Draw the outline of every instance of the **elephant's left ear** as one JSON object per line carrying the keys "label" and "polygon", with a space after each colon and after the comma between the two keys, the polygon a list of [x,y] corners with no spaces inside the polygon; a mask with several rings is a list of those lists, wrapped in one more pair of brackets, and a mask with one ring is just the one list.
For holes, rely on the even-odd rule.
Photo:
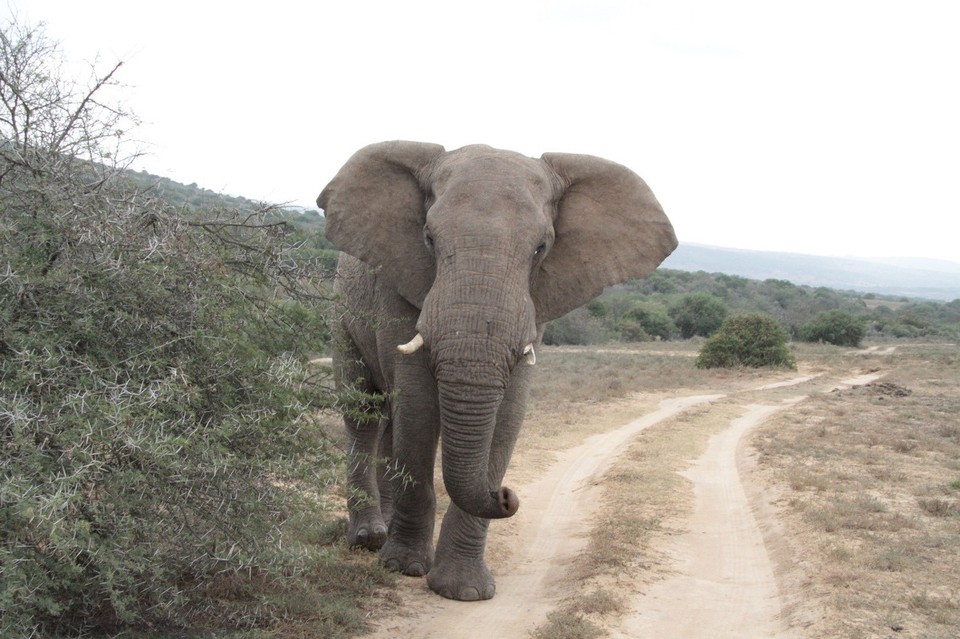
{"label": "elephant's left ear", "polygon": [[651,190],[639,176],[624,166],[593,156],[556,153],[547,153],[541,157],[557,174],[566,187],[558,204],[558,212],[554,225],[556,237],[552,248],[541,265],[532,293],[539,323],[561,316],[600,295],[605,287],[648,275],[677,247],[677,240],[672,226]]}

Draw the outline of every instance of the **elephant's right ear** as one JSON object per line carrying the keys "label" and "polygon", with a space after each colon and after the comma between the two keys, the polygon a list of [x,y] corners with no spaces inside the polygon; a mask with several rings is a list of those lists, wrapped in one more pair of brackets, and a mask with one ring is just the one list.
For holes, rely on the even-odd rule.
{"label": "elephant's right ear", "polygon": [[434,262],[424,245],[422,233],[426,215],[425,196],[419,178],[420,172],[445,151],[441,145],[415,142],[393,141],[369,145],[354,154],[325,188],[317,199],[318,206],[323,209],[326,220],[326,236],[333,245],[373,267],[384,267],[385,275],[402,274],[396,281],[399,294],[419,308],[434,279]]}

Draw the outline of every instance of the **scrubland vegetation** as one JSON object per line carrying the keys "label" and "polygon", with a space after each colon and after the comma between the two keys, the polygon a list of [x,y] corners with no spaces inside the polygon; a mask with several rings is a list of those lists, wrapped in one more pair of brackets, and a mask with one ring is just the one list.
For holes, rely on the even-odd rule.
{"label": "scrubland vegetation", "polygon": [[19,637],[124,633],[139,637],[152,630],[270,628],[278,619],[308,620],[315,631],[332,636],[359,627],[355,600],[385,578],[375,566],[353,562],[345,550],[329,543],[338,537],[339,519],[329,513],[326,493],[336,482],[340,452],[325,434],[317,411],[336,405],[327,374],[308,361],[326,348],[328,315],[326,249],[295,230],[270,207],[248,205],[231,209],[212,197],[201,208],[169,201],[164,186],[133,178],[124,168],[135,156],[121,134],[136,122],[119,107],[99,101],[118,68],[94,72],[88,84],[60,78],[58,50],[40,30],[9,24],[0,38],[0,489],[0,636]]}

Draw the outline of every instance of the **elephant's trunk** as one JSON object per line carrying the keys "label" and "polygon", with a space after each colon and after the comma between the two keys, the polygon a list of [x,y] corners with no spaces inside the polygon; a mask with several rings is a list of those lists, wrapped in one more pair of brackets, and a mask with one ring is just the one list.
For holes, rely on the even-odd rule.
{"label": "elephant's trunk", "polygon": [[533,303],[525,289],[529,280],[529,262],[498,254],[489,248],[509,244],[506,238],[483,238],[484,229],[480,227],[475,234],[456,238],[454,246],[435,245],[439,258],[435,283],[424,303],[418,326],[431,358],[438,389],[441,426],[443,479],[452,501],[465,513],[484,518],[511,517],[518,509],[518,501],[514,492],[499,485],[508,461],[511,447],[496,441],[498,416],[512,370],[525,356],[525,347],[536,339]]}
{"label": "elephant's trunk", "polygon": [[491,450],[496,428],[497,414],[504,395],[508,369],[485,363],[481,364],[461,359],[447,363],[441,360],[437,369],[437,377],[441,418],[442,470],[445,487],[453,503],[469,514],[487,519],[511,517],[520,506],[517,496],[511,489],[499,485],[500,476],[492,469],[505,466],[505,460],[500,463],[491,463],[491,455],[501,455],[502,451]]}

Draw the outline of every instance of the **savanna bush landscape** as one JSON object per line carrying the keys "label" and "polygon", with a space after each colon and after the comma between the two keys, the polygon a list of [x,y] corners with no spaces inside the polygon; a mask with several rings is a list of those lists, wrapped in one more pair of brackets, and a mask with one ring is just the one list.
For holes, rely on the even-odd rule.
{"label": "savanna bush landscape", "polygon": [[[329,381],[330,325],[339,312],[329,286],[338,254],[324,238],[320,213],[252,202],[129,169],[139,155],[125,137],[137,118],[99,99],[120,68],[99,69],[87,84],[59,75],[59,49],[40,29],[9,22],[0,35],[0,595],[0,637],[351,637],[380,627],[416,594],[378,566],[373,555],[348,548],[344,537],[344,457],[337,412],[344,399]],[[775,553],[784,627],[803,637],[954,637],[960,630],[960,381],[960,300],[945,302],[871,295],[714,273],[662,270],[620,286],[547,326],[535,388],[512,472],[521,487],[549,468],[560,452],[650,411],[662,398],[707,394],[724,395],[657,424],[633,439],[601,480],[602,498],[582,547],[554,592],[552,610],[528,632],[540,637],[601,637],[625,626],[641,595],[672,570],[663,545],[681,530],[693,496],[681,472],[745,404],[804,396],[757,427],[741,474],[758,489],[754,501],[780,523],[765,539]],[[776,361],[698,366],[698,357],[725,326],[744,316],[754,317],[775,343]],[[833,388],[841,379],[875,374],[873,381]],[[490,558],[494,571],[507,571],[507,554]]]}

